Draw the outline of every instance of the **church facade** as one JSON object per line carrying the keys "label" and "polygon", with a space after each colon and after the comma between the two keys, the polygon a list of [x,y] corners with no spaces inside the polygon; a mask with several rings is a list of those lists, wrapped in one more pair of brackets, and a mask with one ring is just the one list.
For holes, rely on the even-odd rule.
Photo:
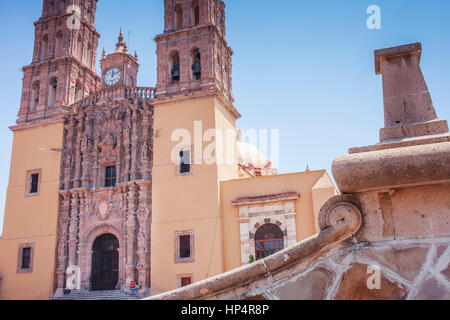
{"label": "church facade", "polygon": [[[121,32],[115,50],[108,55],[104,49],[101,58],[101,75],[96,74],[96,57],[99,35],[94,27],[98,0],[44,0],[42,16],[35,24],[35,45],[32,63],[24,68],[22,99],[16,125],[11,127],[14,137],[3,234],[0,243],[0,299],[49,299],[62,296],[66,290],[90,291],[113,290],[130,291],[129,284],[135,280],[143,297],[185,286],[263,258],[319,232],[317,220],[320,207],[338,192],[325,170],[278,174],[255,148],[239,140],[236,122],[241,116],[235,106],[232,91],[232,51],[225,39],[225,4],[220,0],[164,0],[165,20],[164,32],[156,37],[158,66],[156,87],[137,87],[139,63],[137,54],[130,54]],[[224,143],[220,138],[226,132],[235,132]],[[204,151],[212,144],[215,148],[209,153]]]}

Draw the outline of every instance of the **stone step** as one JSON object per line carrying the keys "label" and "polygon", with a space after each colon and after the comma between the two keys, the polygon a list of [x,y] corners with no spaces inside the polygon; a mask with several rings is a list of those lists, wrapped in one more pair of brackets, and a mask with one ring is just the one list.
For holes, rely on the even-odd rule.
{"label": "stone step", "polygon": [[129,294],[121,291],[90,291],[86,292],[72,292],[61,297],[56,298],[53,300],[138,300],[143,298],[142,296]]}

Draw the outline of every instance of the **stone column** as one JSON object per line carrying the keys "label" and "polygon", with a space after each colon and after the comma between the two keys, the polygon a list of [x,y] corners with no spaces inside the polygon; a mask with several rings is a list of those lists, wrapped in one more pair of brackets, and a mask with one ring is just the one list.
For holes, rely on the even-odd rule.
{"label": "stone column", "polygon": [[138,121],[138,108],[133,106],[133,110],[132,117],[133,127],[131,141],[131,160],[130,181],[134,181],[138,179],[138,148],[139,138],[137,125]]}
{"label": "stone column", "polygon": [[138,183],[139,187],[139,207],[138,211],[139,229],[137,240],[138,247],[137,251],[138,259],[138,263],[137,267],[138,271],[138,278],[139,292],[145,296],[149,293],[150,283],[150,258],[149,253],[151,235],[150,234],[150,226],[151,208],[150,210],[151,188],[148,182]]}
{"label": "stone column", "polygon": [[71,124],[67,127],[66,132],[66,140],[65,138],[66,143],[65,150],[63,155],[64,167],[64,190],[69,190],[70,186],[70,182],[72,174],[73,162],[73,140],[74,126]]}
{"label": "stone column", "polygon": [[135,254],[136,232],[136,201],[137,185],[133,184],[129,186],[128,193],[128,205],[126,225],[126,264],[125,268],[126,274],[126,285],[125,287],[127,291],[130,291],[129,286],[130,282],[135,280],[135,271],[136,267],[134,258]]}
{"label": "stone column", "polygon": [[75,143],[75,169],[73,185],[75,189],[80,187],[81,165],[82,158],[81,157],[81,146],[80,146],[82,130],[83,121],[83,117],[80,115],[77,120],[78,120],[77,133],[77,137]]}
{"label": "stone column", "polygon": [[149,110],[143,112],[142,127],[142,139],[141,162],[141,171],[143,180],[151,180],[151,165],[152,149],[151,136],[150,138],[149,133],[151,126],[151,122],[150,124],[152,114]]}
{"label": "stone column", "polygon": [[61,203],[59,215],[59,229],[58,244],[57,255],[58,265],[56,273],[57,273],[57,288],[55,296],[61,296],[65,293],[63,293],[65,281],[65,275],[67,264],[67,242],[69,221],[69,217],[70,203],[69,204],[70,194],[67,192],[63,191],[60,192],[61,196]]}
{"label": "stone column", "polygon": [[76,265],[77,261],[76,260],[77,255],[78,235],[78,226],[79,216],[78,218],[79,210],[78,193],[73,193],[71,199],[70,221],[69,228],[69,259],[68,261],[69,267]]}

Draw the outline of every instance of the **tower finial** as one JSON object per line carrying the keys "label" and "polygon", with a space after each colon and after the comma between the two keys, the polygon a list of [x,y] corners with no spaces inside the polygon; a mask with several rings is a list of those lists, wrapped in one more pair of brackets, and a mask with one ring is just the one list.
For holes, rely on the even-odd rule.
{"label": "tower finial", "polygon": [[106,56],[106,51],[104,46],[103,49],[102,54],[102,58],[103,60]]}
{"label": "tower finial", "polygon": [[127,46],[125,42],[124,44],[123,31],[121,26],[120,31],[120,33],[118,38],[118,42],[116,46],[116,52],[126,52],[127,50]]}

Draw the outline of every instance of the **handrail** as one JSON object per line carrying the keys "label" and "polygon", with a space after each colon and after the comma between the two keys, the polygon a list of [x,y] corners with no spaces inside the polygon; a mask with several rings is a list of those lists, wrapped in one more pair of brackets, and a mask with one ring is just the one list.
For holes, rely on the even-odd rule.
{"label": "handrail", "polygon": [[127,99],[135,97],[136,98],[149,100],[154,99],[155,93],[156,88],[150,87],[133,87],[121,86],[119,87],[109,88],[105,88],[98,91],[74,103],[74,105],[91,105],[99,103],[105,102],[109,99]]}

